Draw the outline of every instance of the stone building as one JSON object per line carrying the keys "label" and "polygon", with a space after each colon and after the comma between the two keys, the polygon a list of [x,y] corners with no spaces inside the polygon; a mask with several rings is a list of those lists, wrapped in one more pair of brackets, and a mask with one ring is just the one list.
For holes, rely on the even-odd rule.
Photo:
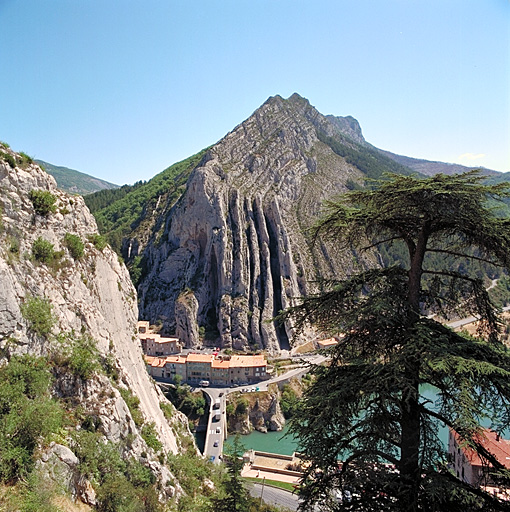
{"label": "stone building", "polygon": [[233,356],[229,359],[216,356],[212,354],[192,354],[177,356],[157,357],[146,355],[145,358],[149,374],[156,379],[173,380],[176,375],[180,375],[183,382],[187,382],[196,385],[203,381],[208,381],[211,385],[225,386],[251,384],[267,379],[267,362],[264,355],[246,356]]}

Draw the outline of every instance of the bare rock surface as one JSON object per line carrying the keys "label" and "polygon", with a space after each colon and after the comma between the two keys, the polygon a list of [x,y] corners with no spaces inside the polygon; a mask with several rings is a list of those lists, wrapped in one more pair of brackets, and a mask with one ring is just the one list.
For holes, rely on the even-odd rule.
{"label": "bare rock surface", "polygon": [[[128,389],[140,400],[139,409],[145,422],[154,422],[155,430],[166,452],[178,453],[181,444],[175,431],[188,432],[186,417],[175,411],[170,422],[166,419],[160,407],[160,402],[168,402],[147,372],[136,332],[137,312],[137,296],[125,266],[108,246],[100,250],[93,244],[94,236],[98,236],[96,223],[86,206],[82,197],[69,195],[57,189],[55,180],[33,163],[21,163],[21,157],[4,146],[2,150],[19,163],[13,168],[6,159],[0,159],[0,352],[7,357],[16,354],[48,355],[54,349],[55,337],[60,333],[78,336],[88,334],[94,339],[101,356],[112,361],[118,375],[116,384],[99,371],[85,381],[64,371],[57,375],[54,394],[78,404],[99,419],[100,429],[106,438],[115,443],[129,439],[129,456],[140,457],[140,453],[148,453],[148,463],[153,464],[162,482],[162,490],[171,479],[167,469],[159,464],[155,453],[146,445],[119,390]],[[50,335],[39,335],[22,313],[22,306],[34,298],[43,299],[51,305],[54,322]],[[34,190],[50,192],[55,198],[55,211],[45,215],[37,214],[29,194]],[[50,456],[59,460],[60,469],[68,466],[67,480],[75,465],[75,455],[66,447],[53,445]],[[52,244],[55,256],[51,262],[43,263],[32,256],[34,243],[39,237]],[[64,239],[68,233],[78,236],[85,245],[82,258],[74,259]],[[83,481],[82,492],[89,496],[88,502],[93,503],[94,495]]]}
{"label": "bare rock surface", "polygon": [[[362,174],[317,137],[319,131],[327,136],[337,133],[340,124],[362,139],[358,123],[351,118],[334,118],[334,122],[322,115],[302,97],[294,95],[286,101],[278,96],[271,98],[250,117],[209,150],[190,176],[184,194],[167,217],[165,230],[157,243],[150,243],[145,250],[148,273],[139,286],[141,316],[153,322],[162,320],[166,331],[183,333],[193,323],[205,330],[207,343],[244,350],[264,349],[271,353],[288,349],[293,330],[291,323],[279,327],[272,319],[279,311],[293,304],[295,299],[313,290],[310,283],[318,277],[342,273],[348,265],[321,243],[313,247],[306,232],[319,212],[324,199],[347,190],[346,182],[361,180]],[[185,289],[188,303],[194,307],[184,307],[180,297]]]}

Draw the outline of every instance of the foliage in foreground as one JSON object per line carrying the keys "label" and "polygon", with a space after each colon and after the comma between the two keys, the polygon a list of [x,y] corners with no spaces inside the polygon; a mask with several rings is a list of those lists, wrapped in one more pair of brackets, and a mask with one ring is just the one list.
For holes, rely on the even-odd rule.
{"label": "foliage in foreground", "polygon": [[40,442],[47,438],[50,434],[57,431],[63,424],[63,411],[61,407],[50,395],[50,385],[53,379],[46,360],[26,355],[12,357],[8,364],[0,368],[0,482],[13,482],[30,474],[34,464],[33,455]]}
{"label": "foliage in foreground", "polygon": [[[316,381],[305,393],[303,402],[291,422],[291,431],[298,437],[302,451],[309,460],[303,484],[304,510],[312,510],[317,502],[329,510],[341,509],[331,490],[352,486],[361,491],[360,497],[349,506],[366,510],[481,510],[507,510],[509,506],[478,489],[463,484],[449,472],[444,448],[438,436],[438,425],[444,424],[457,432],[464,442],[495,468],[490,476],[497,480],[506,476],[504,469],[475,439],[482,420],[499,430],[510,425],[510,355],[498,337],[498,321],[495,309],[481,281],[462,272],[447,268],[428,268],[426,254],[440,254],[508,267],[510,254],[510,221],[493,216],[485,201],[509,196],[509,185],[483,186],[479,175],[473,172],[455,176],[438,176],[424,179],[402,176],[392,176],[377,183],[378,189],[353,191],[340,200],[329,203],[327,213],[316,227],[315,236],[329,238],[347,248],[374,249],[380,245],[403,241],[408,253],[407,264],[385,268],[365,269],[345,280],[325,284],[324,294],[305,298],[302,304],[281,314],[282,321],[292,317],[300,329],[310,321],[327,334],[345,334],[333,352],[329,366],[314,368]],[[428,315],[434,312],[444,318],[466,311],[482,318],[476,339],[454,332]],[[437,401],[432,403],[421,395],[422,385],[432,385],[437,391]]]}
{"label": "foliage in foreground", "polygon": [[72,447],[80,462],[79,468],[81,473],[91,480],[97,493],[98,505],[97,510],[101,512],[156,512],[162,510],[155,487],[155,477],[151,470],[133,458],[127,458],[122,455],[123,447],[111,442],[104,442],[103,436],[93,431],[82,430],[74,433]]}

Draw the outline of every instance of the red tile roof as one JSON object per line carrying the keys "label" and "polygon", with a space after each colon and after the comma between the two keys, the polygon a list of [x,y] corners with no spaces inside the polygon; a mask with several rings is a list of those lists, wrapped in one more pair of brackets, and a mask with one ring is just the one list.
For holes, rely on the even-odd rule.
{"label": "red tile roof", "polygon": [[211,354],[197,354],[190,353],[187,357],[187,361],[189,362],[206,363],[212,363],[215,357]]}
{"label": "red tile roof", "polygon": [[185,364],[186,362],[186,357],[182,357],[177,355],[178,356],[168,356],[165,358],[165,362],[168,363],[181,364]]}
{"label": "red tile roof", "polygon": [[212,368],[217,369],[226,369],[230,368],[230,361],[228,360],[214,359],[211,365]]}
{"label": "red tile roof", "polygon": [[264,355],[242,356],[244,355],[232,355],[230,362],[230,367],[259,367],[268,366]]}
{"label": "red tile roof", "polygon": [[[506,469],[510,469],[510,440],[504,439],[494,431],[489,429],[484,429],[475,439],[500,462]],[[452,431],[454,437],[457,443],[461,448],[472,466],[483,466],[482,461],[476,451],[468,447],[462,447],[463,442],[455,431]]]}

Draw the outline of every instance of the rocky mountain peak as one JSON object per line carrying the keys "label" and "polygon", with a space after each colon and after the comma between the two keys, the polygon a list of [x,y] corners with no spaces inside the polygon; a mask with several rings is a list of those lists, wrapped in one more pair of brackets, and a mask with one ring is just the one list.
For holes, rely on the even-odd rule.
{"label": "rocky mountain peak", "polygon": [[360,124],[356,119],[351,116],[342,117],[338,116],[329,115],[325,117],[339,130],[339,131],[347,136],[356,142],[363,145],[367,144],[363,136]]}
{"label": "rocky mountain peak", "polygon": [[362,180],[362,173],[319,139],[318,133],[331,137],[338,135],[338,128],[303,98],[295,94],[286,100],[278,96],[271,97],[247,119],[209,150],[207,156],[191,174],[185,192],[167,218],[165,231],[156,243],[150,243],[145,252],[148,273],[139,286],[141,316],[152,321],[161,320],[168,331],[175,331],[179,325],[195,325],[206,333],[205,340],[197,339],[193,329],[178,332],[191,348],[205,342],[240,349],[265,349],[272,352],[290,348],[289,341],[293,334],[292,325],[278,326],[271,318],[311,288],[308,281],[337,268],[339,260],[329,256],[325,247],[312,247],[305,231],[320,210],[322,201],[333,193],[345,192],[347,180]]}

